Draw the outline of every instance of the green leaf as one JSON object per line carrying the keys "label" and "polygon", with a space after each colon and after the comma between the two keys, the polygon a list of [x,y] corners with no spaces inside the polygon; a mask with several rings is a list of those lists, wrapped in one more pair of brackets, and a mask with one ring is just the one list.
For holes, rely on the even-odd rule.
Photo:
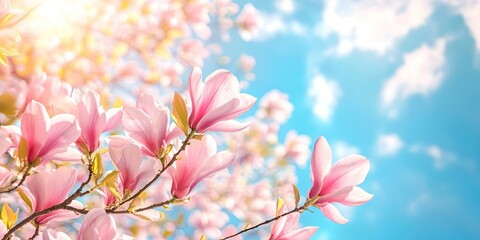
{"label": "green leaf", "polygon": [[294,193],[295,201],[295,208],[299,207],[298,206],[298,204],[300,200],[300,194],[298,188],[297,189],[296,185],[292,184],[293,189]]}
{"label": "green leaf", "polygon": [[173,101],[172,105],[173,105],[172,113],[172,117],[177,126],[183,131],[185,135],[188,135],[189,128],[188,123],[188,114],[186,105],[184,99],[176,92],[175,92]]}

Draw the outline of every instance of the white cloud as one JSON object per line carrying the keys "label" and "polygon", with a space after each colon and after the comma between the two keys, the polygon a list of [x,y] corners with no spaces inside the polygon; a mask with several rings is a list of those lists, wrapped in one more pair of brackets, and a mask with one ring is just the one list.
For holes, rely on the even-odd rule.
{"label": "white cloud", "polygon": [[452,5],[457,9],[464,19],[465,23],[474,39],[476,44],[476,48],[477,52],[480,52],[480,0],[471,0],[467,1],[463,0],[446,0],[444,1]]}
{"label": "white cloud", "polygon": [[317,26],[316,32],[321,36],[325,37],[331,34],[338,36],[339,42],[337,49],[337,54],[347,54],[355,48],[363,50],[370,50],[382,54],[394,46],[395,42],[404,37],[412,30],[424,24],[433,11],[432,0],[406,0],[402,1],[380,0],[367,0],[363,1],[343,0],[326,0],[325,7],[321,21]]}
{"label": "white cloud", "polygon": [[329,122],[333,114],[335,108],[338,102],[341,95],[341,89],[336,81],[327,79],[318,73],[311,82],[310,87],[308,94],[313,101],[313,110],[317,117],[326,122]]}
{"label": "white cloud", "polygon": [[334,142],[332,147],[333,155],[334,159],[339,159],[348,155],[355,154],[359,154],[360,150],[358,147],[352,146],[347,143],[343,141],[336,141],[338,142]]}
{"label": "white cloud", "polygon": [[292,0],[277,0],[275,4],[276,8],[279,10],[283,13],[287,14],[291,14],[295,11],[296,7],[294,1]]}
{"label": "white cloud", "polygon": [[426,146],[419,144],[415,145],[413,145],[410,149],[411,152],[416,153],[423,153],[431,157],[433,161],[433,165],[436,170],[441,170],[445,168],[447,166],[451,164],[455,163],[456,159],[457,159],[456,155],[445,150],[436,145],[428,145]]}
{"label": "white cloud", "polygon": [[381,92],[382,108],[387,111],[387,114],[392,117],[396,116],[401,102],[413,95],[427,95],[439,88],[443,78],[443,69],[446,62],[444,54],[446,39],[442,37],[442,39],[437,40],[434,46],[423,45],[419,48],[410,53],[404,54],[404,63],[395,72],[393,76],[386,81]]}
{"label": "white cloud", "polygon": [[307,36],[307,29],[305,25],[295,20],[288,19],[282,14],[272,14],[264,13],[261,15],[262,21],[259,32],[263,33],[256,36],[254,40],[261,41],[265,41],[270,39],[278,35],[283,34],[289,34],[297,36]]}
{"label": "white cloud", "polygon": [[394,134],[383,134],[378,137],[375,148],[376,153],[380,156],[387,156],[396,154],[404,145],[403,141],[402,141],[398,135]]}

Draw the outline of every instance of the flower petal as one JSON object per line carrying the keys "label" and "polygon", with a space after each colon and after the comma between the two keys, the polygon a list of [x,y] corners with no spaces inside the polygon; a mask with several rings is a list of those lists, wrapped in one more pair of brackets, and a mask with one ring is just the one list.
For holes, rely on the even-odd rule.
{"label": "flower petal", "polygon": [[323,206],[320,207],[320,209],[325,216],[331,220],[335,222],[340,224],[344,224],[348,222],[349,220],[342,216],[336,207],[332,204],[328,203]]}
{"label": "flower petal", "polygon": [[311,162],[311,178],[313,183],[312,187],[309,192],[309,197],[312,198],[319,195],[324,183],[324,179],[328,172],[330,171],[332,158],[332,154],[331,149],[326,139],[322,136],[316,141],[313,152]]}
{"label": "flower petal", "polygon": [[359,184],[363,182],[365,178],[368,173],[370,167],[370,163],[365,157],[358,155],[350,155],[341,159],[334,164],[327,175],[324,180],[322,189],[322,193],[328,193],[336,191],[344,187],[349,186],[354,186]]}

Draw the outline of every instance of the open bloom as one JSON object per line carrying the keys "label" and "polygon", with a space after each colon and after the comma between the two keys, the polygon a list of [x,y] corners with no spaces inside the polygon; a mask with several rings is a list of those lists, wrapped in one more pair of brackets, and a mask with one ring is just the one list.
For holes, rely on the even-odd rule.
{"label": "open bloom", "polygon": [[[280,218],[273,223],[271,227],[270,240],[307,240],[317,231],[318,227],[307,227],[299,229],[296,229],[296,226],[298,223],[300,215],[298,212],[295,212]],[[283,205],[280,210],[277,214],[277,216],[286,213],[287,209],[285,205]]]}
{"label": "open bloom", "polygon": [[86,215],[80,228],[78,236],[78,240],[87,240],[91,239],[106,240],[110,240],[115,239],[117,232],[117,228],[113,217],[107,214],[104,209],[98,208],[90,210],[88,214]]}
{"label": "open bloom", "polygon": [[152,179],[158,170],[158,166],[156,166],[157,160],[149,158],[144,161],[142,160],[143,156],[139,147],[122,136],[109,137],[109,153],[116,168],[118,169],[120,178],[120,190],[134,192],[139,185]]}
{"label": "open bloom", "polygon": [[[61,203],[65,200],[72,189],[76,181],[76,172],[74,169],[66,167],[62,167],[53,172],[42,172],[29,176],[25,182],[25,187],[22,187],[22,190],[30,201],[31,205],[27,203],[29,208],[34,212],[38,212]],[[51,221],[58,221],[78,217],[77,213],[67,210],[56,210],[40,216],[35,220],[39,224],[45,225]],[[78,208],[83,208],[83,205],[77,201],[72,201],[71,206]]]}
{"label": "open bloom", "polygon": [[105,112],[100,103],[99,95],[90,90],[83,94],[78,104],[77,111],[77,117],[79,125],[81,129],[81,135],[77,142],[77,144],[89,152],[93,152],[100,146],[99,138],[101,134],[114,128],[120,123],[122,114],[121,108],[112,108]]}
{"label": "open bloom", "polygon": [[126,107],[123,114],[122,122],[126,135],[140,145],[144,154],[151,157],[160,157],[160,149],[165,149],[172,140],[182,134],[182,131],[173,124],[170,124],[170,111],[156,98],[151,94],[145,93],[141,93],[137,100],[136,107]]}
{"label": "open bloom", "polygon": [[235,154],[225,151],[217,153],[217,146],[214,138],[206,134],[201,141],[194,141],[182,152],[178,155],[180,160],[176,161],[174,165],[166,170],[172,179],[171,194],[176,198],[180,199],[186,197],[201,180],[212,175],[217,172],[226,168],[235,160]]}
{"label": "open bloom", "polygon": [[343,224],[349,220],[342,216],[336,207],[331,203],[336,202],[344,205],[353,206],[361,205],[371,199],[374,195],[365,192],[362,188],[355,186],[363,182],[369,170],[370,163],[365,157],[358,155],[350,155],[341,159],[331,166],[332,158],[332,154],[330,146],[324,137],[320,137],[315,144],[311,162],[311,176],[313,185],[309,192],[309,199],[319,196],[319,199],[315,202],[315,206],[321,209],[324,215],[335,222]]}
{"label": "open bloom", "polygon": [[26,108],[21,120],[21,134],[18,130],[18,128],[11,126],[3,128],[12,133],[12,139],[18,148],[22,137],[25,141],[27,148],[25,160],[32,164],[36,164],[45,165],[49,160],[68,161],[79,161],[81,154],[74,148],[69,146],[77,140],[80,134],[80,129],[73,115],[69,114],[58,114],[50,118],[44,106],[36,101],[32,101]]}
{"label": "open bloom", "polygon": [[189,119],[189,123],[190,127],[198,132],[215,131],[220,131],[231,132],[240,130],[248,126],[248,123],[242,123],[232,120],[247,111],[252,107],[257,99],[248,94],[240,93],[240,85],[236,77],[231,73],[225,70],[218,70],[209,75],[204,84],[202,81],[202,73],[200,68],[195,67],[192,72],[189,79],[189,92],[192,105],[192,110]]}

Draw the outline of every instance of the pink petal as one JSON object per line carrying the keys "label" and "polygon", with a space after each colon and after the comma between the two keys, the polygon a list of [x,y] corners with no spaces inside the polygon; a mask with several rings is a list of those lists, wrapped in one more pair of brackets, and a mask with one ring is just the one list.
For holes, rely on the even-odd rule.
{"label": "pink petal", "polygon": [[349,220],[342,216],[336,207],[332,204],[329,203],[319,207],[320,209],[326,217],[335,222],[340,224],[344,224],[348,222]]}
{"label": "pink petal", "polygon": [[277,240],[306,240],[310,239],[313,235],[318,229],[318,227],[306,227],[304,228],[303,228],[295,230],[292,231]]}
{"label": "pink petal", "polygon": [[190,125],[194,119],[195,121],[197,117],[198,116],[196,116],[198,104],[199,99],[204,89],[204,85],[202,81],[202,73],[200,68],[196,67],[194,67],[191,73],[188,81],[190,98],[192,105],[192,113],[189,119]]}
{"label": "pink petal", "polygon": [[23,138],[27,141],[28,151],[28,161],[33,162],[38,155],[46,140],[47,136],[47,132],[50,127],[48,114],[45,108],[42,104],[35,101],[31,101],[26,108],[21,120],[21,130]]}
{"label": "pink petal", "polygon": [[312,198],[319,195],[324,183],[324,179],[328,172],[330,171],[332,158],[332,154],[331,149],[326,139],[322,136],[316,141],[314,148],[311,161],[311,176],[313,184],[311,189],[309,193],[309,197]]}
{"label": "pink petal", "polygon": [[325,177],[322,189],[322,193],[327,192],[325,193],[333,192],[344,187],[357,185],[363,182],[365,178],[368,173],[370,165],[369,161],[365,157],[358,155],[351,155],[341,159],[334,164],[329,173]]}
{"label": "pink petal", "polygon": [[51,126],[49,131],[48,131],[44,146],[38,156],[43,157],[42,162],[52,160],[45,157],[53,153],[65,151],[68,146],[77,140],[81,133],[80,129],[75,120],[75,116],[68,114],[60,114],[55,116],[51,120]]}
{"label": "pink petal", "polygon": [[120,123],[122,119],[122,108],[111,108],[113,109],[109,109],[106,113],[106,124],[102,132],[110,131],[111,130],[117,127]]}
{"label": "pink petal", "polygon": [[235,120],[226,120],[228,121],[224,121],[218,122],[202,130],[202,132],[214,131],[229,132],[234,132],[242,130],[246,128],[250,125],[250,122],[239,122]]}
{"label": "pink petal", "polygon": [[137,174],[138,175],[142,161],[142,154],[140,148],[134,144],[123,145],[128,141],[121,138],[113,138],[109,143],[109,153],[115,166],[120,172],[120,176],[124,188],[132,190],[131,185],[135,183]]}
{"label": "pink petal", "polygon": [[105,210],[99,208],[95,208],[90,211],[85,217],[79,231],[78,240],[88,240],[92,239],[107,240],[114,239],[116,235],[117,228],[113,217],[105,212]]}
{"label": "pink petal", "polygon": [[150,133],[155,142],[154,142],[152,151],[156,151],[166,144],[165,140],[167,139],[167,136],[169,124],[169,119],[170,113],[168,109],[162,105],[160,105],[156,110],[153,115],[151,121],[152,121],[151,125],[153,129],[150,129]]}
{"label": "pink petal", "polygon": [[362,188],[358,187],[355,186],[349,193],[345,198],[344,200],[339,203],[350,206],[357,206],[365,203],[369,201],[373,198],[373,194],[368,193],[363,190]]}
{"label": "pink petal", "polygon": [[148,93],[142,92],[138,97],[136,104],[136,107],[144,111],[147,115],[152,116],[159,105],[161,105],[160,101],[153,95]]}
{"label": "pink petal", "polygon": [[136,108],[130,107],[126,107],[124,111],[122,119],[122,123],[127,136],[131,138],[137,142],[142,145],[150,152],[149,155],[153,157],[157,156],[155,150],[155,139],[151,135],[151,126],[150,117],[144,112]]}

